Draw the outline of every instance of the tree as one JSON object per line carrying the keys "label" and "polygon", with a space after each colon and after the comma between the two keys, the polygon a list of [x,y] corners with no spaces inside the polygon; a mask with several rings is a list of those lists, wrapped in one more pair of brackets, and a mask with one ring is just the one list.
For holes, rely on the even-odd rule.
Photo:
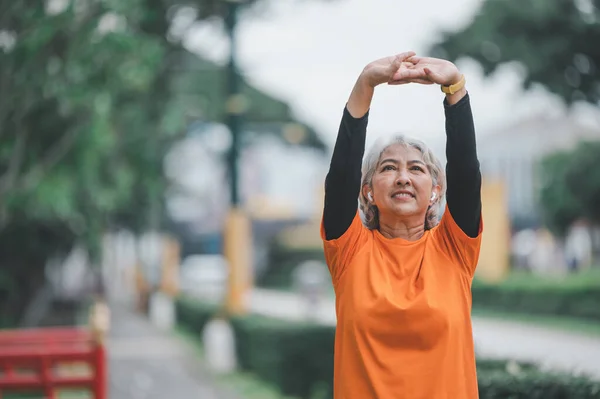
{"label": "tree", "polygon": [[[500,65],[513,62],[518,63],[523,67],[523,86],[526,90],[533,84],[539,84],[564,100],[568,106],[580,100],[597,105],[600,99],[600,48],[594,44],[600,39],[600,0],[565,1],[561,0],[537,0],[515,1],[486,0],[467,26],[457,32],[443,32],[441,41],[432,45],[430,51],[435,55],[446,58],[455,62],[464,57],[473,59],[481,65],[486,76],[494,73]],[[559,152],[545,157],[540,166],[542,186],[539,195],[543,215],[548,225],[558,234],[564,234],[570,223],[580,217],[586,217],[596,222],[600,221],[598,211],[600,179],[600,152],[598,143],[585,142],[572,151]]]}
{"label": "tree", "polygon": [[583,216],[587,218],[594,223],[600,224],[600,141],[586,141],[580,143],[576,149],[572,152],[570,162],[565,174],[566,186],[579,203]]}
{"label": "tree", "polygon": [[575,149],[556,152],[545,156],[540,163],[540,203],[545,222],[557,235],[564,236],[571,224],[579,218],[585,218],[596,223],[600,223],[600,210],[598,206],[600,202],[600,141],[581,142]]}
{"label": "tree", "polygon": [[[44,264],[51,256],[66,252],[79,240],[86,245],[94,262],[100,257],[100,234],[117,221],[113,216],[118,211],[132,208],[132,185],[142,176],[153,182],[161,182],[160,162],[143,156],[131,157],[131,153],[140,154],[144,144],[165,135],[165,130],[157,126],[155,113],[142,103],[153,86],[164,55],[164,47],[160,38],[125,29],[122,21],[140,22],[141,2],[70,2],[63,10],[46,9],[44,2],[2,2],[0,30],[3,34],[3,57],[0,63],[0,207],[0,266],[3,284],[0,288],[0,317],[7,323],[14,323],[14,317],[22,313],[26,302],[44,281]],[[143,202],[135,211],[144,213]],[[132,112],[131,104],[138,105]]]}
{"label": "tree", "polygon": [[568,187],[567,170],[572,159],[572,154],[568,151],[564,151],[551,154],[543,158],[540,163],[540,180],[539,199],[542,210],[542,217],[546,225],[556,234],[561,237],[565,235],[570,225],[576,220],[582,216],[582,214],[579,202]]}
{"label": "tree", "polygon": [[[195,11],[194,20],[223,16],[226,9],[222,0],[105,0],[101,1],[62,0],[0,0],[0,324],[14,324],[33,294],[44,282],[44,265],[51,256],[63,254],[79,242],[85,244],[94,263],[99,260],[102,234],[111,228],[124,227],[137,232],[162,226],[165,188],[168,184],[162,171],[162,161],[171,144],[186,133],[186,127],[193,115],[185,114],[182,104],[189,99],[189,93],[181,93],[180,83],[183,48],[179,38],[169,34],[173,20],[180,10]],[[284,106],[279,113],[267,113],[262,116],[290,123],[291,117]],[[320,145],[313,134],[308,145]],[[222,117],[217,109],[214,117]]]}
{"label": "tree", "polygon": [[561,97],[568,104],[578,101],[585,101],[595,104],[600,100],[599,79],[600,48],[596,44],[600,38],[600,0],[565,1],[561,0],[526,0],[522,1],[498,0],[486,0],[472,21],[464,28],[456,32],[443,32],[441,41],[433,45],[430,51],[434,54],[456,61],[462,57],[472,58],[481,65],[486,76],[492,73],[503,63],[518,62],[524,67],[524,87],[528,88],[535,83],[541,84],[551,92]]}

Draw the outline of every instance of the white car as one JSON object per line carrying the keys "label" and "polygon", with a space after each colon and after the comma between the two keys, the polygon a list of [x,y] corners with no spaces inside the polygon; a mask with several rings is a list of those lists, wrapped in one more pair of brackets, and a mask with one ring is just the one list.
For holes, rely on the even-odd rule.
{"label": "white car", "polygon": [[219,301],[222,300],[226,292],[229,269],[227,260],[221,255],[190,255],[184,259],[180,267],[181,287],[184,293],[206,299]]}

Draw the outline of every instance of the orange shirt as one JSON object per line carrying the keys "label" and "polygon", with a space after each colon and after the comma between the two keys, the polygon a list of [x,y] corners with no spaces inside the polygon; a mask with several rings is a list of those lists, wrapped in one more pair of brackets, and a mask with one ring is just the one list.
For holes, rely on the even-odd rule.
{"label": "orange shirt", "polygon": [[378,230],[369,230],[362,224],[358,211],[349,229],[338,239],[326,241],[323,225],[321,231],[326,259],[335,288],[337,323],[334,362],[334,399],[470,399],[478,397],[474,348],[470,315],[471,305],[471,282],[478,260],[481,241],[482,222],[478,238],[470,238],[459,228],[446,208],[440,224],[415,241],[385,238]]}

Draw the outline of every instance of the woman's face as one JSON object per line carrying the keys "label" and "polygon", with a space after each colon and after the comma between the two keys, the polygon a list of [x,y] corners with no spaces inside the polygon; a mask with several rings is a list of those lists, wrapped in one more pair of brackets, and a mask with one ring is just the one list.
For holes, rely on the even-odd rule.
{"label": "woman's face", "polygon": [[[419,150],[412,147],[399,144],[393,144],[385,149],[382,153],[372,180],[372,202],[377,206],[380,218],[397,217],[418,217],[424,220],[428,207],[433,204],[432,193],[439,195],[439,186],[433,187],[432,178]],[[365,186],[366,191],[370,189]]]}

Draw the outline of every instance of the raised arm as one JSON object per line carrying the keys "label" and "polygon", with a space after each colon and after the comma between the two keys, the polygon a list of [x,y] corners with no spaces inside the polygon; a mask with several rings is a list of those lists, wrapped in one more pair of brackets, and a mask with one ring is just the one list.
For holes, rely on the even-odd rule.
{"label": "raised arm", "polygon": [[457,93],[453,96],[448,96],[444,102],[446,121],[446,134],[447,138],[446,149],[447,163],[446,167],[447,183],[447,201],[448,209],[459,227],[467,235],[473,238],[478,236],[480,230],[481,216],[481,186],[482,180],[479,161],[477,156],[476,147],[475,131],[469,96],[463,88],[462,93]]}
{"label": "raised arm", "polygon": [[330,240],[340,238],[351,224],[357,212],[357,199],[360,191],[361,171],[361,163],[365,148],[366,130],[368,119],[368,111],[371,98],[373,94],[373,89],[369,87],[359,78],[347,104],[344,109],[328,173],[325,182],[325,197],[323,219],[323,223],[326,239]]}
{"label": "raised arm", "polygon": [[[475,131],[468,93],[464,85],[456,91],[446,95],[444,102],[446,121],[446,130],[447,142],[446,146],[447,164],[446,168],[447,180],[447,204],[451,215],[463,232],[470,237],[477,237],[480,230],[481,214],[481,173],[476,151]],[[454,64],[446,60],[434,58],[413,56],[409,60],[418,71],[422,71],[427,81],[445,86],[452,86],[462,81],[463,76]]]}
{"label": "raised arm", "polygon": [[369,110],[374,91],[376,86],[383,83],[400,84],[409,79],[417,77],[418,73],[408,68],[404,61],[413,56],[414,52],[406,52],[396,56],[386,57],[368,64],[364,69],[357,80],[351,93],[343,113],[328,173],[325,182],[325,198],[323,218],[323,223],[326,239],[330,240],[340,238],[351,224],[357,211],[361,177],[361,164],[364,153]]}

